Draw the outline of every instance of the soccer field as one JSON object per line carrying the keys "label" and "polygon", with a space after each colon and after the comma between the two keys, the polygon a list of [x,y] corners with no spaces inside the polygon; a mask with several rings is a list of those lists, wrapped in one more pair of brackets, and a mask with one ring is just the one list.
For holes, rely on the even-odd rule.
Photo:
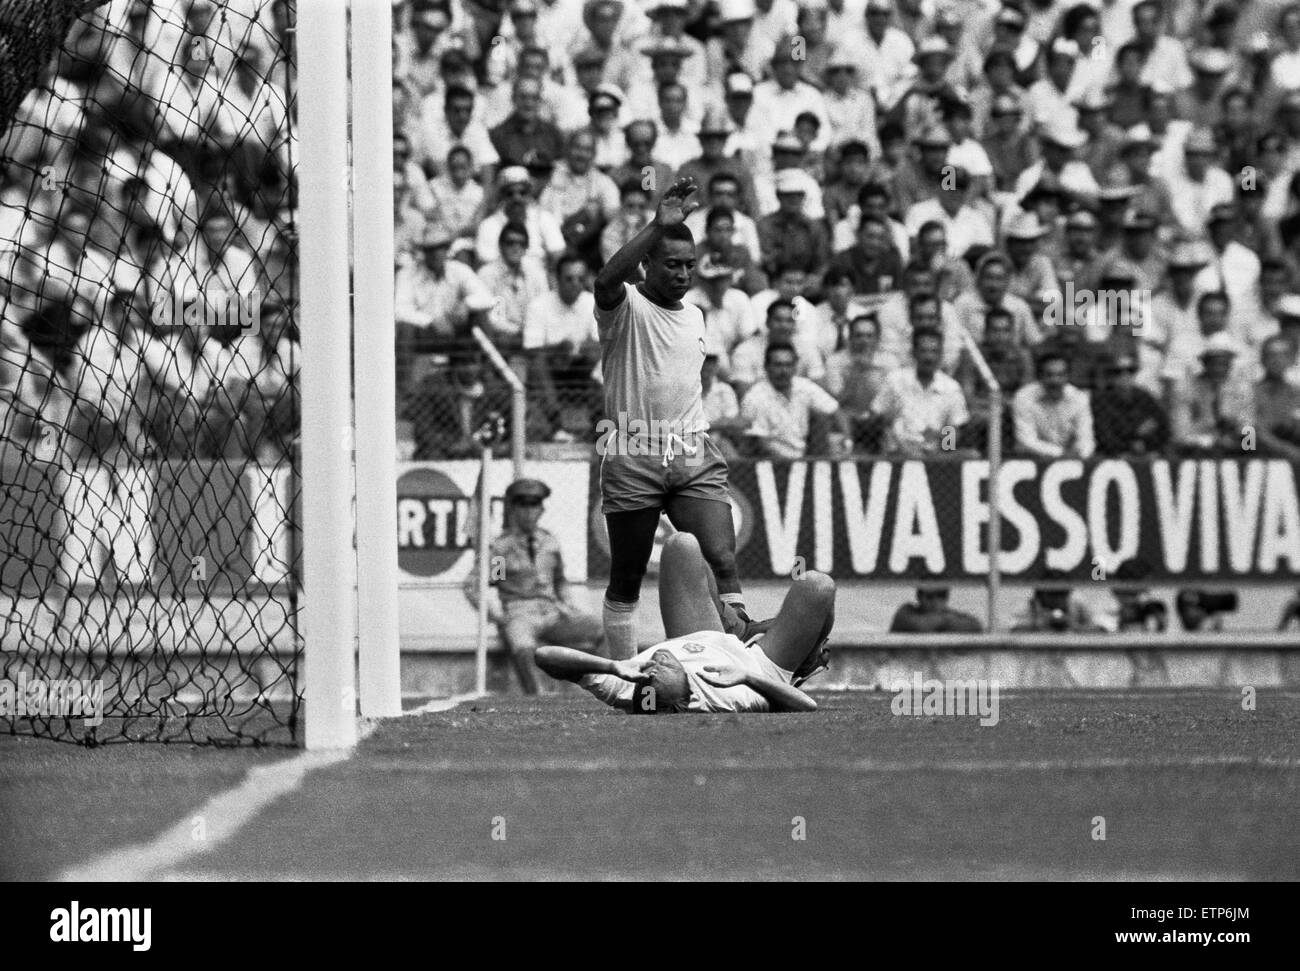
{"label": "soccer field", "polygon": [[1300,876],[1300,834],[1293,823],[1300,798],[1300,693],[1261,690],[1255,711],[1244,711],[1236,690],[1002,693],[997,726],[981,727],[977,718],[895,716],[889,693],[822,693],[819,712],[806,715],[690,715],[637,719],[613,713],[580,693],[534,700],[489,698],[383,722],[346,758],[280,751],[217,751],[187,746],[110,746],[93,751],[23,738],[0,738],[0,878],[289,879],[719,878],[724,879],[1295,879]]}

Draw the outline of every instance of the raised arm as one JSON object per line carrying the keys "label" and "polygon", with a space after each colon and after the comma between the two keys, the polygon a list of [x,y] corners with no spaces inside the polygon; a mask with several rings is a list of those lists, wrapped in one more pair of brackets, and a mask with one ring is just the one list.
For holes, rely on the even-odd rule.
{"label": "raised arm", "polygon": [[694,180],[688,177],[676,181],[660,198],[654,219],[610,257],[594,281],[594,293],[597,306],[603,310],[611,310],[624,300],[623,285],[633,274],[641,262],[658,241],[665,228],[682,223],[699,204],[688,199],[697,190]]}

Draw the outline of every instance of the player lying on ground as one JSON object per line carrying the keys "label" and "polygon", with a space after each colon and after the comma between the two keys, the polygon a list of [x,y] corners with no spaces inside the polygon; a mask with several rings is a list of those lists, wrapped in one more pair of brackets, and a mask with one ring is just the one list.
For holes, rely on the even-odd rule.
{"label": "player lying on ground", "polygon": [[816,710],[816,702],[798,687],[825,666],[827,653],[824,648],[834,622],[835,584],[826,574],[810,572],[792,585],[769,631],[747,645],[725,631],[716,585],[695,536],[679,532],[668,539],[660,566],[660,603],[667,640],[631,658],[612,660],[557,645],[538,648],[535,663],[552,677],[575,682],[612,707],[634,714],[680,712],[779,712]]}

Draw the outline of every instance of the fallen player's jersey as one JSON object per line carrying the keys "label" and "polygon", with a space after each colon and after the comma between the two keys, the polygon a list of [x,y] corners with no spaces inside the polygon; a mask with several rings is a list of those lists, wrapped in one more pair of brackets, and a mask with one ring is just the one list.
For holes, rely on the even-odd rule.
{"label": "fallen player's jersey", "polygon": [[[718,666],[730,661],[738,664],[751,673],[771,678],[775,667],[766,658],[759,646],[747,647],[735,636],[717,631],[701,631],[660,643],[636,655],[635,662],[647,660],[658,650],[669,650],[681,664],[688,678],[692,695],[688,710],[695,712],[767,712],[771,710],[769,702],[748,686],[716,687],[703,680],[699,673],[707,666]],[[626,709],[631,707],[635,685],[616,676],[605,674],[587,674],[577,682],[596,697],[610,706]]]}

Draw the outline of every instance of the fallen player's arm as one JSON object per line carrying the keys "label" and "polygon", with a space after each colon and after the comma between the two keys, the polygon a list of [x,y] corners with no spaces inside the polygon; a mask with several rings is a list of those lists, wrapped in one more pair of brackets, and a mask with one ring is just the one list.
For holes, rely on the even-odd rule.
{"label": "fallen player's arm", "polygon": [[738,665],[728,663],[723,665],[710,665],[703,668],[700,676],[709,683],[717,687],[746,686],[760,695],[768,702],[773,712],[808,712],[817,710],[817,704],[809,695],[785,682],[749,672]]}
{"label": "fallen player's arm", "polygon": [[555,678],[575,682],[588,674],[608,674],[633,683],[648,683],[650,679],[635,661],[615,661],[579,650],[558,646],[542,646],[535,651],[535,664],[545,672]]}

